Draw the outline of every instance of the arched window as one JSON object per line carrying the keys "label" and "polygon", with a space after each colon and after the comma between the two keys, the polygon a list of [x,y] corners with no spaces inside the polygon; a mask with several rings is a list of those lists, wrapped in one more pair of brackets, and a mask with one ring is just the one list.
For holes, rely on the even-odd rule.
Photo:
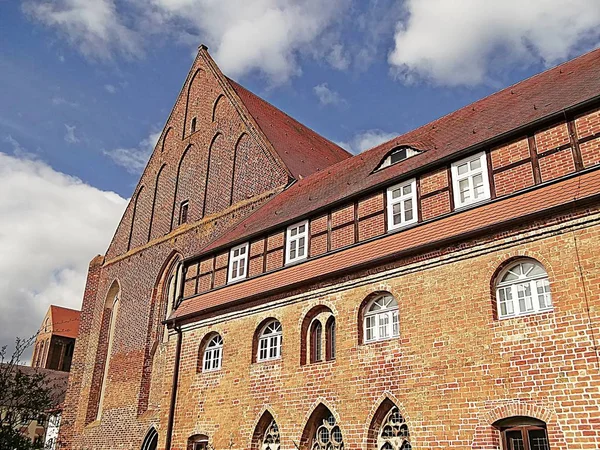
{"label": "arched window", "polygon": [[222,359],[223,339],[219,334],[215,334],[208,342],[204,350],[203,361],[203,371],[205,372],[219,370],[222,364]]}
{"label": "arched window", "polygon": [[541,264],[534,260],[524,259],[510,265],[500,273],[496,287],[496,294],[498,317],[503,318],[552,310],[552,304],[549,281],[547,273]]}
{"label": "arched window", "polygon": [[330,316],[326,324],[326,360],[331,360],[335,359],[336,355],[336,325],[334,316]]}
{"label": "arched window", "polygon": [[207,450],[213,447],[209,447],[208,438],[206,435],[200,434],[199,434],[188,437],[187,450]]}
{"label": "arched window", "polygon": [[[114,340],[115,328],[119,307],[119,300],[120,292],[115,282],[109,291],[109,295],[106,301],[105,308],[105,314],[109,314],[107,341],[107,346],[106,357],[104,365],[104,373],[101,382],[99,402],[98,404],[97,419],[101,418],[106,387],[107,378],[109,373],[110,362]],[[111,294],[111,293],[115,288],[117,291],[112,298]]]}
{"label": "arched window", "polygon": [[155,428],[151,427],[149,431],[147,433],[142,443],[141,450],[156,450],[157,448],[158,438],[158,434]]}
{"label": "arched window", "polygon": [[277,424],[274,418],[266,429],[263,437],[261,450],[280,450],[280,438],[279,429]]}
{"label": "arched window", "polygon": [[282,327],[279,321],[276,320],[272,320],[265,325],[262,329],[259,335],[257,361],[263,361],[277,359],[281,358],[282,338]]}
{"label": "arched window", "polygon": [[399,320],[398,305],[396,300],[390,293],[384,293],[376,296],[366,305],[364,315],[364,342],[370,342],[387,339],[399,336]]}
{"label": "arched window", "polygon": [[503,448],[507,450],[521,450],[525,449],[534,450],[549,450],[549,443],[546,429],[546,425],[543,421],[529,417],[516,416],[500,420],[494,423],[495,427],[500,430],[503,443]]}
{"label": "arched window", "polygon": [[[177,308],[179,300],[181,296],[181,281],[183,274],[183,263],[179,263],[174,265],[171,273],[167,281],[166,294],[166,298],[165,319],[167,319],[171,314],[173,310]],[[168,328],[165,324],[163,335],[163,342],[168,341]]]}
{"label": "arched window", "polygon": [[311,325],[310,336],[311,355],[310,359],[311,363],[317,362],[322,360],[322,327],[321,322],[316,318]]}
{"label": "arched window", "polygon": [[317,426],[316,430],[313,436],[311,450],[343,450],[344,446],[342,433],[340,428],[337,424],[334,416],[331,414],[324,419],[323,419],[321,424]]}
{"label": "arched window", "polygon": [[394,406],[386,416],[380,428],[377,440],[377,448],[380,450],[410,450],[411,446],[409,440],[410,436],[408,426],[396,406]]}

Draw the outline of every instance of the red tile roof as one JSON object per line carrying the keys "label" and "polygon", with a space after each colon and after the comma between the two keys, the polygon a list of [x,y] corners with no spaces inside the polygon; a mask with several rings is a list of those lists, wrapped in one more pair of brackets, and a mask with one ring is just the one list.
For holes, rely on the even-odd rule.
{"label": "red tile roof", "polygon": [[343,160],[350,158],[352,155],[343,149],[289,116],[232,80],[227,79],[272,145],[293,176],[297,179],[310,175]]}
{"label": "red tile roof", "polygon": [[[488,141],[584,102],[600,95],[600,48],[587,54],[523,81],[363,153],[338,163],[299,181],[272,199],[235,227],[205,248],[202,254],[244,240],[251,236],[299,219],[340,200],[413,172],[424,166],[449,157],[456,153]],[[398,145],[412,145],[424,152],[405,161],[372,173],[389,150]],[[266,106],[263,113],[257,113],[257,117],[263,117],[261,127],[271,134],[280,147],[284,147],[288,137],[284,134],[298,123],[292,120],[283,128],[269,125],[268,115]],[[267,104],[235,83],[232,83],[247,105]],[[293,154],[298,157],[302,146]]]}
{"label": "red tile roof", "polygon": [[351,269],[356,270],[367,265],[371,265],[399,258],[405,254],[418,253],[426,246],[430,248],[453,238],[460,238],[470,233],[484,232],[492,227],[497,226],[528,216],[535,215],[556,207],[578,200],[593,198],[597,201],[600,191],[600,170],[575,177],[516,196],[496,201],[400,232],[338,252],[329,254],[300,264],[260,276],[242,283],[233,284],[189,299],[183,302],[172,315],[170,319],[191,317],[207,309],[270,294],[315,280],[332,277]]}
{"label": "red tile roof", "polygon": [[77,338],[81,312],[79,311],[54,305],[50,305],[52,321],[52,334],[70,338]]}

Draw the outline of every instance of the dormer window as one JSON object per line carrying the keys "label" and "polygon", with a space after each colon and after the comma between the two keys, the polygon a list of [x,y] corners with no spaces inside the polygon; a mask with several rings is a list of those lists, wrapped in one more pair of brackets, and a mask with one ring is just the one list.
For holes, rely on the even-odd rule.
{"label": "dormer window", "polygon": [[421,153],[420,151],[408,146],[399,146],[391,150],[383,160],[377,169],[379,170],[402,161],[418,154]]}

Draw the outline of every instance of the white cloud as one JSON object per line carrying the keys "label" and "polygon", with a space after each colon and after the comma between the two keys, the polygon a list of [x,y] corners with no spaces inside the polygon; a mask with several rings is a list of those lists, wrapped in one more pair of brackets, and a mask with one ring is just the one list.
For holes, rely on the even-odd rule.
{"label": "white cloud", "polygon": [[372,129],[370,130],[363,131],[353,136],[349,141],[341,142],[337,142],[338,145],[355,154],[361,153],[378,145],[388,141],[400,135],[397,133],[391,133],[376,129]]}
{"label": "white cloud", "polygon": [[[24,9],[28,16],[60,32],[85,55],[92,58],[110,59],[117,54],[133,56],[141,53],[145,40],[152,36],[162,39],[167,35],[181,42],[198,44],[202,42],[208,44],[222,69],[231,76],[239,76],[249,72],[257,71],[268,77],[272,83],[281,83],[300,72],[298,56],[304,53],[310,53],[309,48],[315,44],[325,31],[339,20],[339,13],[350,0],[305,0],[298,2],[287,0],[162,0],[59,0],[52,2],[45,0],[25,0]],[[347,65],[346,56],[342,48],[334,48],[327,58],[335,68]]]}
{"label": "white cloud", "polygon": [[152,133],[146,138],[141,141],[137,147],[129,148],[118,148],[104,152],[104,154],[108,156],[118,165],[123,167],[132,174],[136,175],[141,173],[145,167],[147,162],[151,155],[162,132],[155,132],[157,133]]}
{"label": "white cloud", "polygon": [[104,84],[104,88],[108,93],[112,94],[114,94],[117,92],[117,88],[114,85],[110,84],[106,84],[105,86]]}
{"label": "white cloud", "polygon": [[350,64],[350,58],[345,50],[343,45],[338,43],[333,45],[330,52],[327,56],[327,60],[331,66],[339,70],[344,70],[348,68]]}
{"label": "white cloud", "polygon": [[72,126],[67,124],[64,124],[66,131],[64,138],[65,142],[72,144],[79,142],[79,138],[75,135],[76,126]]}
{"label": "white cloud", "polygon": [[482,2],[478,0],[465,0],[458,2],[443,0],[407,0],[405,4],[405,17],[398,23],[395,38],[395,46],[389,57],[389,62],[395,70],[395,74],[407,83],[422,79],[445,85],[472,85],[488,81],[492,72],[541,60],[547,65],[552,65],[567,58],[576,52],[592,48],[600,43],[600,2],[596,0],[570,0],[566,2],[551,0],[511,0]]}
{"label": "white cloud", "polygon": [[16,336],[29,337],[36,332],[49,305],[55,304],[78,309],[81,305],[89,261],[98,253],[104,253],[120,217],[126,207],[126,200],[112,192],[101,191],[75,178],[56,171],[46,164],[32,159],[16,157],[0,152],[0,212],[0,293],[0,345],[12,345]]}
{"label": "white cloud", "polygon": [[138,33],[127,26],[116,5],[114,0],[58,0],[54,1],[40,0],[25,0],[23,4],[23,10],[29,17],[57,30],[64,35],[71,45],[75,46],[87,57],[98,59],[111,59],[117,53],[130,57],[138,56],[141,52],[140,39]]}
{"label": "white cloud", "polygon": [[65,105],[73,107],[79,107],[78,103],[72,102],[68,100],[63,97],[57,96],[56,96],[52,98],[52,104],[58,106]]}
{"label": "white cloud", "polygon": [[323,83],[314,87],[313,90],[315,94],[318,98],[321,105],[337,105],[346,103],[346,101],[342,98],[338,92],[334,91],[329,88],[327,83]]}

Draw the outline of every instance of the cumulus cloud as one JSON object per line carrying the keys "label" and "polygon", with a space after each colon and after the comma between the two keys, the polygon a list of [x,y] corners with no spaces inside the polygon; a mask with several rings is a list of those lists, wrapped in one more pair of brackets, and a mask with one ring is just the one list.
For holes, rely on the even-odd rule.
{"label": "cumulus cloud", "polygon": [[[297,59],[304,47],[312,45],[339,17],[339,12],[349,0],[305,0],[298,2],[282,0],[125,0],[118,2],[114,0],[59,0],[52,2],[45,0],[26,0],[23,7],[28,16],[60,32],[85,55],[93,58],[110,59],[116,54],[134,56],[142,53],[143,41],[160,30],[161,39],[167,34],[182,42],[207,43],[224,71],[233,76],[237,76],[254,71],[263,73],[274,83],[283,82],[300,71]],[[329,57],[331,64],[338,67],[347,64],[342,48],[334,48]]]}
{"label": "cumulus cloud", "polygon": [[65,124],[66,132],[64,138],[65,142],[72,144],[79,142],[79,138],[75,135],[76,126],[72,125]]}
{"label": "cumulus cloud", "polygon": [[338,92],[334,91],[329,88],[327,83],[323,83],[314,87],[313,90],[318,99],[320,104],[325,106],[330,105],[337,105],[346,103],[346,101],[342,98]]}
{"label": "cumulus cloud", "polygon": [[0,328],[0,345],[12,345],[16,336],[29,337],[36,332],[50,304],[80,309],[89,261],[97,254],[104,253],[120,217],[126,207],[126,200],[115,193],[102,191],[86,184],[78,179],[56,171],[43,162],[25,157],[16,157],[0,152],[0,237]]}
{"label": "cumulus cloud", "polygon": [[124,168],[130,173],[136,175],[140,174],[143,170],[155,147],[160,137],[161,132],[155,132],[157,133],[152,133],[146,138],[141,141],[137,147],[128,147],[118,148],[111,150],[105,150],[104,154],[111,158],[116,164]]}
{"label": "cumulus cloud", "polygon": [[117,92],[117,88],[114,85],[110,84],[106,84],[105,86],[104,84],[104,88],[108,93],[112,94],[114,94]]}
{"label": "cumulus cloud", "polygon": [[357,154],[397,137],[400,133],[388,132],[376,129],[369,130],[363,131],[353,136],[349,141],[337,142],[338,145],[352,153]]}
{"label": "cumulus cloud", "polygon": [[57,30],[74,46],[78,48],[85,56],[97,59],[112,59],[115,53],[131,57],[138,56],[141,52],[140,35],[126,24],[114,0],[58,0],[54,1],[42,0],[25,0],[23,4],[23,10],[29,17]]}
{"label": "cumulus cloud", "polygon": [[425,80],[444,85],[473,85],[488,81],[493,71],[522,64],[541,61],[547,65],[553,65],[584,49],[590,49],[600,43],[600,3],[596,0],[571,0],[564,2],[549,0],[508,0],[483,3],[479,0],[464,0],[460,2],[451,2],[444,0],[406,0],[404,17],[397,25],[394,48],[388,57],[396,75],[406,82]]}

